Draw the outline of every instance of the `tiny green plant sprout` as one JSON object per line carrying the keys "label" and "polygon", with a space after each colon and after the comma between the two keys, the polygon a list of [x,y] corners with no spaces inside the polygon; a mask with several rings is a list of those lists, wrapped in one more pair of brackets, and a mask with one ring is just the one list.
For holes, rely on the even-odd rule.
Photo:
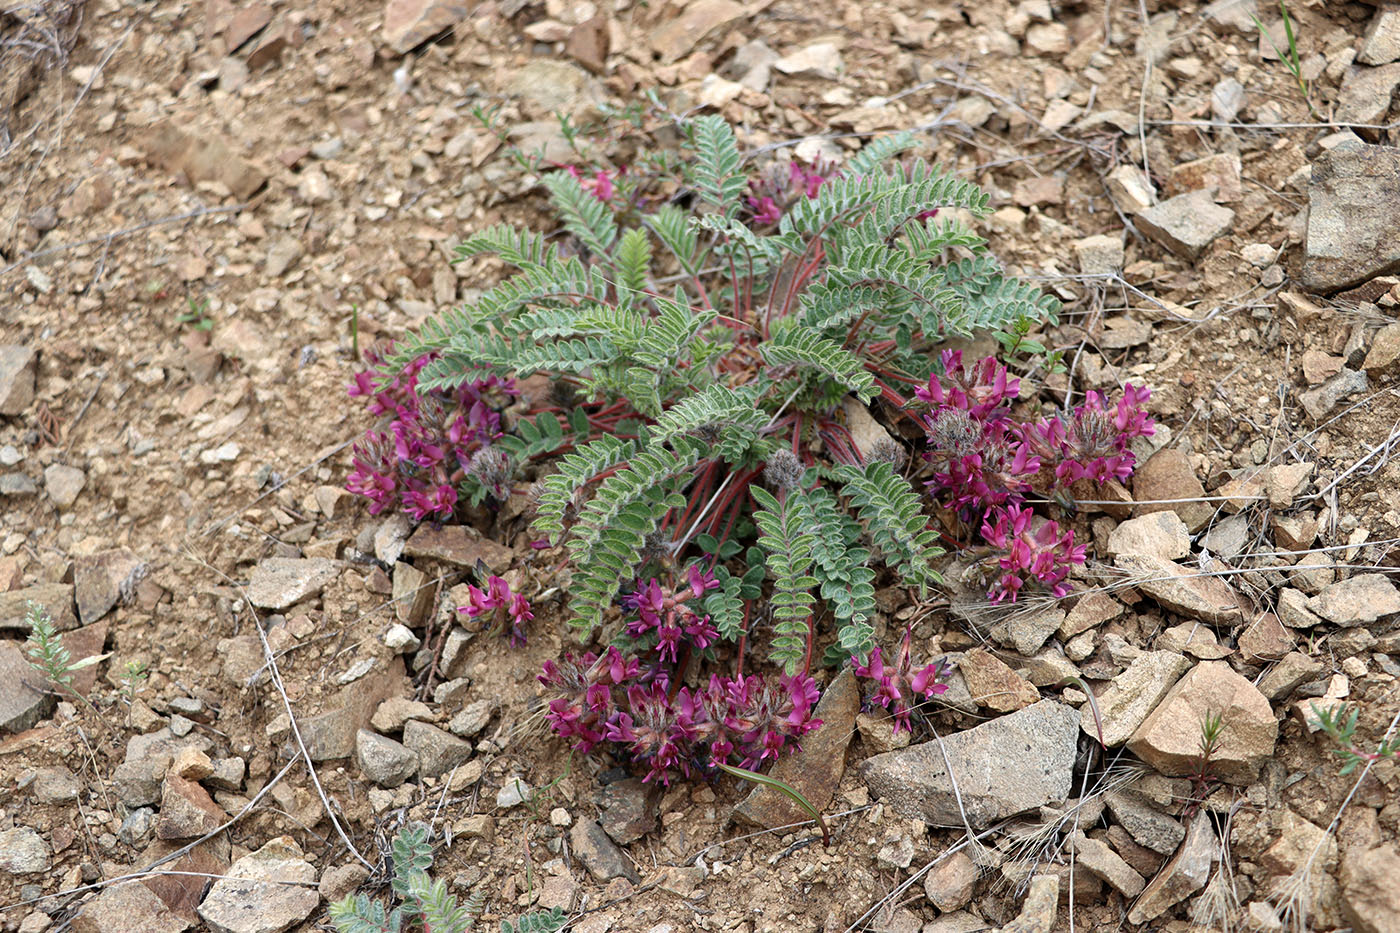
{"label": "tiny green plant sprout", "polygon": [[1360,708],[1350,704],[1343,704],[1336,708],[1324,707],[1314,703],[1312,707],[1315,724],[1338,746],[1333,750],[1343,762],[1339,773],[1343,776],[1354,771],[1357,767],[1388,758],[1400,759],[1400,735],[1383,739],[1374,751],[1366,751],[1356,744],[1355,739]]}
{"label": "tiny green plant sprout", "polygon": [[[409,823],[391,842],[391,891],[399,903],[391,908],[362,894],[350,895],[329,907],[329,918],[338,933],[465,933],[474,930],[485,908],[485,898],[476,892],[463,903],[450,893],[445,882],[431,878],[429,871],[433,862],[433,850],[427,826]],[[567,916],[557,908],[521,917],[515,924],[502,920],[502,933],[555,933],[565,925]]]}
{"label": "tiny green plant sprout", "polygon": [[[992,357],[971,363],[941,346],[951,337],[995,334],[1011,352],[1047,353],[1038,333],[1059,309],[1053,297],[1008,276],[965,220],[989,213],[987,194],[938,166],[908,156],[910,133],[875,140],[841,165],[788,163],[747,170],[732,129],[718,116],[684,123],[685,155],[641,155],[628,167],[567,166],[542,178],[563,233],[535,233],[498,225],[477,233],[456,250],[459,263],[495,256],[511,270],[505,280],[384,351],[368,353],[377,371],[360,374],[352,391],[390,421],[356,448],[349,489],[418,520],[449,520],[463,507],[531,493],[536,549],[570,572],[568,615],[585,639],[601,633],[605,647],[545,664],[550,725],[579,752],[606,749],[646,766],[648,781],[715,772],[722,763],[752,770],[786,752],[816,726],[814,666],[848,663],[903,730],[921,703],[943,689],[944,666],[916,656],[909,632],[892,655],[875,644],[877,583],[922,595],[941,582],[933,563],[948,542],[975,554],[992,601],[1014,601],[1024,592],[1067,593],[1070,568],[1086,556],[1071,531],[1033,511],[1032,502],[1071,501],[1070,490],[1128,478],[1134,466],[1129,440],[1151,432],[1144,390],[1128,386],[1116,407],[1093,391],[1073,413],[1021,420],[1011,415],[1020,382]],[[463,611],[512,615],[511,640],[523,639],[529,605],[500,582]],[[923,454],[928,481],[911,480],[910,450]],[[940,524],[929,505],[953,517]]]}
{"label": "tiny green plant sprout", "polygon": [[209,299],[197,301],[194,297],[187,298],[188,309],[176,315],[176,323],[186,325],[198,331],[208,331],[212,329],[214,322],[208,311]]}
{"label": "tiny green plant sprout", "polygon": [[1311,101],[1311,90],[1309,81],[1303,76],[1294,22],[1287,6],[1286,0],[1279,0],[1281,19],[1285,34],[1285,49],[1279,46],[1257,16],[1251,17],[1260,33],[1268,41],[1295,81],[1311,115],[1317,118],[1317,113]]}
{"label": "tiny green plant sprout", "polygon": [[31,600],[26,603],[26,622],[30,628],[27,644],[31,665],[38,671],[57,689],[72,694],[73,672],[95,665],[110,655],[105,654],[90,656],[77,661],[73,660],[47,610],[37,602]]}

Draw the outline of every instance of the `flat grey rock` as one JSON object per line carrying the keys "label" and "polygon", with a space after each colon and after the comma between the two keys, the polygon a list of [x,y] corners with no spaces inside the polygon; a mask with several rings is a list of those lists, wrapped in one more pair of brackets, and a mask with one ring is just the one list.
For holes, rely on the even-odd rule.
{"label": "flat grey rock", "polygon": [[253,570],[248,586],[248,595],[254,605],[261,608],[278,610],[287,608],[302,600],[318,594],[340,573],[340,562],[324,558],[299,559],[295,558],[269,558],[260,562]]}
{"label": "flat grey rock", "polygon": [[[968,819],[974,828],[982,828],[1002,818],[1067,799],[1071,788],[1071,774],[1079,732],[1079,712],[1053,700],[1045,700],[1024,709],[942,739]],[[872,790],[899,814],[943,826],[962,826],[958,802],[937,740],[874,756],[861,764],[861,773]]]}
{"label": "flat grey rock", "polygon": [[[1315,291],[1331,291],[1350,287],[1400,269],[1400,240],[1394,233],[1400,222],[1400,149],[1380,146],[1361,146],[1324,152],[1314,161],[1308,190],[1309,202],[1302,284]],[[1400,64],[1382,67],[1400,69]]]}

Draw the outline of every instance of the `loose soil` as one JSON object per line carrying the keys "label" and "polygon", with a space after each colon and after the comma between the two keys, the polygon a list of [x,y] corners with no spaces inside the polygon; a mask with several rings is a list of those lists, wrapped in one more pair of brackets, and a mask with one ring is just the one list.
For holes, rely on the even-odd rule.
{"label": "loose soil", "polygon": [[[1316,423],[1298,405],[1299,394],[1393,317],[1394,298],[1304,296],[1299,285],[1307,195],[1296,176],[1337,130],[1318,121],[1267,41],[1207,21],[1201,3],[1148,3],[1148,35],[1136,4],[759,2],[669,63],[657,61],[648,38],[676,9],[620,1],[606,13],[613,52],[598,78],[575,68],[559,102],[515,79],[531,61],[569,61],[544,24],[588,21],[593,2],[484,3],[443,39],[402,56],[385,47],[380,4],[354,0],[279,6],[266,32],[230,51],[228,3],[89,1],[78,23],[54,15],[51,52],[33,51],[33,73],[0,100],[0,342],[38,350],[37,397],[17,416],[0,419],[0,441],[24,455],[13,467],[39,483],[52,463],[81,468],[87,481],[73,506],[60,510],[47,494],[0,500],[0,591],[71,579],[76,559],[126,547],[150,568],[144,582],[110,614],[91,709],[67,705],[32,731],[0,741],[0,826],[33,826],[55,849],[49,872],[0,878],[0,905],[119,876],[160,853],[117,837],[126,812],[109,788],[135,727],[118,693],[127,661],[151,671],[137,697],[163,718],[178,697],[199,699],[212,756],[245,758],[247,781],[217,799],[235,813],[296,756],[281,697],[264,681],[248,687],[230,667],[230,641],[255,631],[241,588],[257,562],[272,556],[344,557],[381,523],[353,498],[325,507],[316,488],[342,484],[367,417],[344,388],[359,367],[351,346],[397,336],[495,280],[489,262],[448,265],[454,243],[492,222],[539,220],[542,196],[508,153],[511,145],[561,144],[547,124],[558,105],[589,119],[591,95],[623,107],[653,90],[678,113],[705,99],[701,82],[753,38],[784,54],[824,40],[839,49],[844,69],[836,78],[775,74],[766,92],[744,89],[721,106],[747,146],[842,154],[879,132],[919,126],[922,151],[987,188],[998,211],[981,227],[1004,262],[1066,302],[1060,325],[1047,331],[1075,378],[1051,377],[1043,401],[1132,381],[1151,386],[1153,414],[1211,491],[1242,466],[1314,462],[1318,540],[1339,573],[1393,565],[1398,470],[1387,448],[1347,473],[1400,425],[1400,404],[1388,374]],[[317,776],[358,849],[375,862],[407,818],[459,833],[436,867],[461,892],[484,891],[491,923],[557,897],[578,913],[573,930],[917,930],[938,915],[917,883],[892,902],[881,899],[961,836],[912,822],[873,800],[852,767],[830,809],[836,844],[823,850],[808,826],[763,833],[729,822],[744,789],[728,782],[670,787],[655,806],[660,826],[625,851],[642,882],[595,883],[574,860],[552,810],[594,820],[603,764],[573,756],[544,732],[534,679],[542,661],[570,648],[557,595],[543,598],[527,649],[476,639],[460,672],[472,682],[462,702],[497,701],[466,780],[411,782],[379,800],[352,759],[321,763]],[[425,674],[337,683],[358,659],[391,660],[380,638],[394,618],[382,570],[352,562],[323,595],[271,620],[285,694],[296,717],[314,717],[355,691],[433,699]],[[1243,181],[1230,230],[1189,263],[1129,228],[1121,277],[1080,277],[1074,241],[1126,227],[1105,180],[1118,165],[1145,166],[1161,188],[1176,165],[1217,153],[1239,154]],[[1324,740],[1287,715],[1266,778],[1210,802],[1239,826],[1233,857],[1243,903],[1264,898],[1277,871],[1257,858],[1276,836],[1268,812],[1284,807],[1325,828],[1350,790]],[[233,859],[284,833],[297,839],[319,871],[352,862],[304,769],[296,766],[228,834]],[[1348,679],[1367,741],[1378,739],[1397,709],[1396,664],[1376,661],[1372,646],[1288,631],[1298,647]],[[1371,6],[1296,3],[1301,58],[1356,46]],[[557,586],[556,566],[529,550],[522,502],[474,523],[516,553],[511,579],[533,594]],[[912,616],[916,643],[936,654],[980,641],[944,611],[893,605],[881,621],[886,644]],[[1351,804],[1392,844],[1400,831],[1393,764],[1376,769]],[[1121,642],[1144,649],[1176,619],[1147,601],[1100,631],[1096,659]],[[1022,895],[993,872],[980,881],[969,909],[996,926],[1017,915]],[[40,806],[27,789],[35,770],[61,764],[80,776],[78,801]],[[1073,909],[1078,930],[1117,928],[1130,903],[1103,886]],[[43,929],[36,908],[65,922],[84,896],[71,895],[4,912],[3,929]],[[1211,89],[1230,76],[1246,88],[1245,108],[1230,123],[1212,122]],[[531,804],[497,812],[496,793],[512,774],[540,791]],[[204,160],[169,153],[171,131],[224,146]],[[1312,80],[1312,106],[1328,114],[1342,78],[1329,67]],[[1274,551],[1266,509],[1250,507],[1250,553]],[[504,146],[470,116],[475,106],[497,107]],[[446,588],[463,580],[461,567],[421,562]],[[1186,929],[1190,900],[1147,927]],[[1282,576],[1259,573],[1250,584],[1266,606]],[[484,836],[450,829],[476,813],[493,817]],[[20,14],[0,13],[0,39],[20,36]],[[942,712],[944,728],[968,728],[983,717]],[[1241,255],[1254,243],[1278,253],[1256,266]],[[1073,116],[1051,131],[1041,122],[1055,105]],[[194,308],[213,324],[208,332],[178,318]],[[874,753],[858,734],[849,761]],[[1347,925],[1334,910],[1316,929]]]}

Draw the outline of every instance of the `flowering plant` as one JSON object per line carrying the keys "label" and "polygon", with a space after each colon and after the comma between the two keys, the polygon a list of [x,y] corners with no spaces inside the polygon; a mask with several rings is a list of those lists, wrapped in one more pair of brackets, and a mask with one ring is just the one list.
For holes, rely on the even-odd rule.
{"label": "flowering plant", "polygon": [[[376,380],[374,370],[358,373],[347,393],[352,397],[366,397],[371,415],[388,417],[387,430],[371,429],[353,449],[354,470],[347,479],[346,489],[370,498],[370,514],[398,508],[416,520],[450,518],[458,503],[460,486],[466,484],[469,498],[478,501],[487,494],[503,500],[509,492],[500,465],[501,452],[491,447],[502,436],[500,411],[518,393],[513,380],[492,374],[462,383],[454,389],[419,392],[418,382],[421,371],[434,360],[434,354],[425,354],[391,375]],[[372,349],[365,356],[374,367],[382,364],[382,354]]]}
{"label": "flowering plant", "polygon": [[1028,423],[1015,421],[1009,405],[1019,393],[1019,380],[1009,376],[1006,367],[989,357],[967,366],[959,350],[942,352],[943,375],[934,375],[914,395],[932,410],[923,417],[929,445],[924,455],[935,471],[927,487],[972,527],[978,527],[983,541],[993,549],[998,570],[987,594],[993,602],[1015,601],[1025,586],[1033,582],[1059,597],[1067,594],[1070,566],[1084,563],[1087,548],[1075,544],[1073,531],[1061,529],[1058,522],[1040,517],[1023,503],[1038,483],[1049,483],[1048,491],[1067,498],[1072,485],[1081,481],[1099,483],[1130,478],[1136,462],[1129,445],[1133,438],[1152,435],[1153,423],[1142,407],[1151,395],[1146,388],[1127,385],[1119,402],[1111,410],[1102,395],[1091,391],[1070,416],[1053,415]]}
{"label": "flowering plant", "polygon": [[945,658],[931,663],[916,671],[912,669],[911,632],[906,629],[893,664],[887,666],[882,656],[882,649],[878,646],[873,649],[867,663],[861,663],[857,658],[852,668],[856,677],[874,680],[874,691],[868,700],[868,704],[882,706],[894,716],[894,731],[911,731],[911,716],[917,704],[916,695],[929,699],[948,690],[945,681],[949,673]]}
{"label": "flowering plant", "polygon": [[485,617],[490,623],[489,633],[506,635],[512,646],[520,646],[526,642],[525,625],[534,619],[530,604],[523,595],[513,592],[505,580],[499,576],[491,575],[484,590],[468,584],[469,605],[458,607],[458,612],[474,619]]}

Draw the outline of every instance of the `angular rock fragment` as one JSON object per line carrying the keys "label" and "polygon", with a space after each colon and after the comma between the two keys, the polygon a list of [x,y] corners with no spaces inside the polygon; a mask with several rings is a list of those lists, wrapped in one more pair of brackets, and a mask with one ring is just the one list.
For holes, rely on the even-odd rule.
{"label": "angular rock fragment", "polygon": [[[1309,204],[1302,283],[1315,291],[1333,291],[1355,285],[1400,269],[1400,241],[1393,235],[1400,206],[1400,149],[1380,146],[1363,146],[1351,149],[1335,149],[1321,154],[1313,164],[1308,190]],[[1400,63],[1384,67],[1400,70]]]}
{"label": "angular rock fragment", "polygon": [[974,827],[983,827],[1000,818],[1064,800],[1068,796],[1079,727],[1078,711],[1054,701],[1047,700],[957,734],[938,740],[875,756],[861,764],[861,773],[872,790],[899,814],[943,826],[962,826],[962,818],[942,751],[947,751],[968,819]]}

